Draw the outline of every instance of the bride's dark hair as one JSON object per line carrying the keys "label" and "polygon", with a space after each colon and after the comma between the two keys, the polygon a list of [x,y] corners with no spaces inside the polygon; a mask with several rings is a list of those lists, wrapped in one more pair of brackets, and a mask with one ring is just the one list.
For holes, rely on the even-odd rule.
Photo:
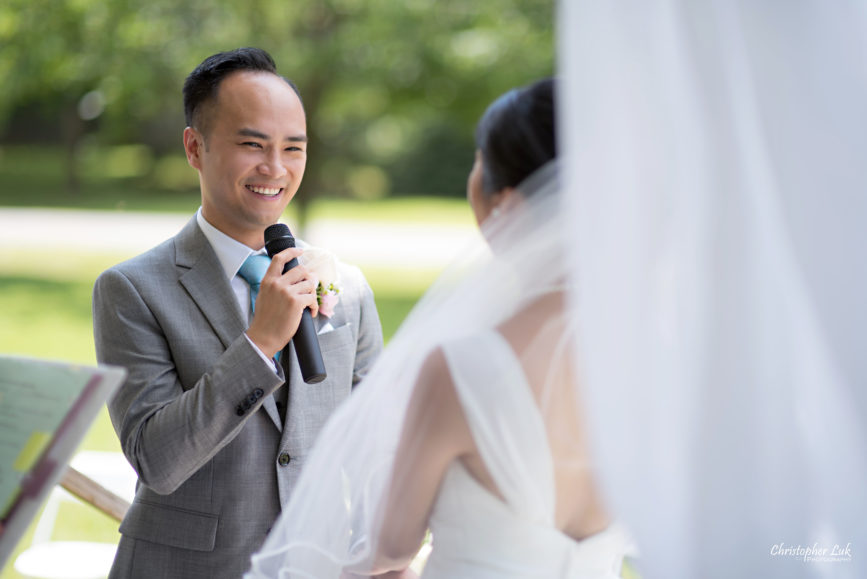
{"label": "bride's dark hair", "polygon": [[476,146],[481,153],[483,162],[482,189],[487,195],[508,187],[515,187],[541,166],[556,157],[555,112],[554,94],[556,82],[551,77],[524,87],[511,90],[498,98],[487,109],[478,124],[476,131]]}

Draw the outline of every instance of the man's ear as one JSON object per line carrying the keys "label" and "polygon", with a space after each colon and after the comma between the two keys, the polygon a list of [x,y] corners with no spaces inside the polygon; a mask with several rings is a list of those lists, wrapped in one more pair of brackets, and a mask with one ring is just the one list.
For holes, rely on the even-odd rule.
{"label": "man's ear", "polygon": [[189,164],[194,168],[201,170],[201,153],[204,148],[204,139],[202,134],[193,127],[185,127],[183,134],[183,140],[186,156]]}

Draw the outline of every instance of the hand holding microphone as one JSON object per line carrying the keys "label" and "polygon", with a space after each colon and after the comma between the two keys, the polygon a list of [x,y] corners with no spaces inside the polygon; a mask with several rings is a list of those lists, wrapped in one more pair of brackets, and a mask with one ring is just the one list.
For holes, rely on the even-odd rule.
{"label": "hand holding microphone", "polygon": [[302,250],[292,248],[273,258],[265,274],[260,280],[252,322],[247,331],[248,336],[254,341],[263,353],[270,357],[283,348],[295,333],[304,309],[310,307],[315,311],[314,281],[303,268],[297,268],[286,276],[282,275],[284,264],[300,254]]}
{"label": "hand holding microphone", "polygon": [[[295,239],[287,227],[280,222],[265,229],[265,247],[271,260],[271,265],[263,278],[257,301],[257,310],[247,335],[262,348],[261,344],[254,338],[260,328],[271,331],[262,335],[281,336],[280,329],[294,329],[299,310],[300,314],[292,341],[304,381],[310,385],[325,380],[326,373],[311,311],[318,312],[316,297],[317,280],[307,278],[304,268],[296,268],[301,251],[295,248]],[[273,291],[285,294],[286,300],[268,300],[268,304],[275,303],[274,311],[262,311],[259,306],[263,293]],[[274,352],[283,348],[290,337],[283,333],[279,344],[269,343],[269,349],[275,348]]]}

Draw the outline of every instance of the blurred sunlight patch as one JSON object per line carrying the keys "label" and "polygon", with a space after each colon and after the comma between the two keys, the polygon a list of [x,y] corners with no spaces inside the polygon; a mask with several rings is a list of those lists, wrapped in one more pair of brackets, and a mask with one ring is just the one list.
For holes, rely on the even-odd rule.
{"label": "blurred sunlight patch", "polygon": [[367,201],[376,200],[383,198],[390,192],[390,180],[387,174],[383,170],[378,167],[370,165],[364,165],[352,169],[348,176],[347,183],[354,198]]}

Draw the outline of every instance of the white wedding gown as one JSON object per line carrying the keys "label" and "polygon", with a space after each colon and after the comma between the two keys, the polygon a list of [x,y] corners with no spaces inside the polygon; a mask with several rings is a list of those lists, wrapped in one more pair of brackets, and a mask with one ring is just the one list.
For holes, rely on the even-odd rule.
{"label": "white wedding gown", "polygon": [[555,528],[555,495],[554,468],[544,422],[522,368],[511,347],[498,332],[488,331],[443,346],[456,391],[483,461],[505,500],[500,499],[478,483],[458,460],[453,462],[442,483],[430,520],[433,548],[422,575],[422,579],[469,578],[555,578],[560,577],[619,578],[624,555],[631,554],[632,544],[626,532],[614,525],[602,532],[581,541],[574,540]]}

